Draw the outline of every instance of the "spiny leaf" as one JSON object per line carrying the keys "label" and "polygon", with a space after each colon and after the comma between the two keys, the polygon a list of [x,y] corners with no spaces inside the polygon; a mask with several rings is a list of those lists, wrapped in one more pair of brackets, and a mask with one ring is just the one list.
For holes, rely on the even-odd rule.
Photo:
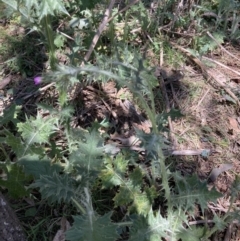
{"label": "spiny leaf", "polygon": [[20,137],[16,136],[14,136],[11,132],[7,131],[5,131],[6,138],[5,139],[5,143],[11,147],[13,152],[15,153],[17,158],[21,158],[22,157],[26,154],[32,154],[30,155],[36,154],[40,156],[43,156],[44,154],[44,148],[41,146],[36,147],[34,146],[30,146],[25,144]]}
{"label": "spiny leaf", "polygon": [[72,179],[70,179],[68,175],[61,175],[54,172],[51,176],[47,175],[41,175],[39,179],[37,179],[34,183],[30,185],[30,188],[39,188],[41,194],[43,198],[47,199],[49,203],[57,202],[59,203],[62,201],[68,203],[69,203],[74,196],[75,196],[75,192],[77,188],[75,187]]}
{"label": "spiny leaf", "polygon": [[51,160],[49,160],[46,156],[45,158],[41,158],[37,155],[28,155],[19,159],[18,164],[23,166],[24,168],[25,173],[32,175],[37,179],[41,178],[40,177],[40,175],[45,175],[52,176],[54,172],[58,173],[60,172],[62,168],[59,165],[55,164],[51,164]]}
{"label": "spiny leaf", "polygon": [[62,0],[12,0],[8,1],[4,0],[4,2],[5,2],[16,10],[20,10],[21,13],[26,17],[32,17],[29,15],[32,15],[34,10],[36,15],[37,15],[40,20],[45,16],[49,15],[53,15],[57,12],[62,13],[69,15],[66,9],[65,8]]}
{"label": "spiny leaf", "polygon": [[200,181],[196,174],[195,175],[188,177],[182,177],[179,173],[175,173],[173,174],[175,181],[178,194],[172,196],[172,202],[177,204],[181,207],[185,207],[189,211],[194,208],[195,203],[198,203],[203,211],[207,206],[207,202],[212,201],[216,201],[219,197],[223,196],[213,188],[210,190],[208,190],[207,185],[207,181]]}
{"label": "spiny leaf", "polygon": [[124,159],[124,157],[120,154],[119,153],[113,161],[112,158],[106,158],[106,161],[105,168],[101,171],[100,178],[102,180],[102,184],[103,188],[111,188],[115,186],[120,185],[124,182],[126,170],[127,169],[128,161]]}
{"label": "spiny leaf", "polygon": [[23,155],[25,148],[24,144],[20,137],[15,136],[10,132],[6,132],[6,139],[5,139],[7,144],[10,146],[16,155],[17,157],[21,157]]}
{"label": "spiny leaf", "polygon": [[156,157],[158,152],[159,147],[163,148],[165,146],[164,141],[164,140],[163,136],[151,133],[144,133],[143,131],[137,130],[137,137],[141,140],[142,144],[142,145],[147,151],[149,156]]}
{"label": "spiny leaf", "polygon": [[120,206],[125,205],[129,206],[129,210],[135,211],[139,214],[141,214],[146,215],[149,211],[151,207],[152,203],[151,200],[145,191],[142,190],[142,174],[140,168],[136,168],[130,175],[128,180],[121,184],[120,188],[118,192],[114,198],[115,206]]}
{"label": "spiny leaf", "polygon": [[96,130],[92,130],[89,134],[88,131],[79,143],[79,145],[78,149],[71,154],[69,160],[71,164],[81,167],[81,168],[86,170],[87,173],[94,172],[99,172],[103,163],[103,158],[101,158],[103,154],[104,149],[103,145],[103,141],[99,134]]}
{"label": "spiny leaf", "polygon": [[25,123],[19,123],[17,124],[18,130],[23,134],[21,134],[27,146],[29,146],[35,143],[39,143],[40,144],[44,143],[48,143],[49,139],[49,137],[56,129],[55,123],[56,124],[58,119],[54,118],[44,118],[42,117],[38,114],[35,120],[34,118],[27,119]]}
{"label": "spiny leaf", "polygon": [[138,216],[140,217],[136,220],[135,220],[133,225],[130,230],[130,236],[129,241],[158,241],[162,239],[160,238],[166,238],[171,231],[172,224],[166,219],[161,216],[160,212],[157,212],[155,216],[152,210],[150,210],[146,218],[143,216]]}
{"label": "spiny leaf", "polygon": [[0,164],[0,167],[6,172],[7,176],[6,180],[4,180],[0,179],[0,185],[7,188],[8,190],[9,195],[13,198],[21,198],[29,195],[29,191],[26,190],[25,186],[28,181],[30,181],[30,177],[23,172],[22,167],[21,167],[15,163],[14,164],[10,163],[8,164]]}
{"label": "spiny leaf", "polygon": [[74,241],[112,241],[116,240],[120,237],[119,236],[116,231],[117,225],[113,224],[110,219],[112,214],[111,212],[108,213],[102,216],[93,213],[88,215],[76,216],[72,217],[74,218],[74,223],[71,229],[67,231],[66,236],[67,240]]}
{"label": "spiny leaf", "polygon": [[216,214],[214,214],[214,218],[213,219],[215,226],[216,228],[217,226],[217,230],[220,231],[224,230],[228,224],[227,222],[223,220],[224,219],[220,217]]}
{"label": "spiny leaf", "polygon": [[[60,0],[43,0],[39,1],[39,7],[38,9],[40,14],[39,16],[41,20],[44,16],[51,14],[49,15],[54,15],[56,11],[57,12],[63,13],[69,15],[67,11],[64,6],[63,2]],[[37,0],[32,0],[32,2],[36,1]]]}
{"label": "spiny leaf", "polygon": [[183,229],[177,233],[178,240],[179,239],[186,241],[200,241],[204,239],[202,239],[206,233],[206,227],[200,227],[192,226],[187,229]]}
{"label": "spiny leaf", "polygon": [[14,124],[16,125],[18,121],[17,119],[17,115],[20,111],[20,108],[22,107],[15,105],[17,104],[12,104],[10,107],[3,110],[3,116],[0,116],[0,121],[1,125],[3,125],[9,123],[10,121]]}

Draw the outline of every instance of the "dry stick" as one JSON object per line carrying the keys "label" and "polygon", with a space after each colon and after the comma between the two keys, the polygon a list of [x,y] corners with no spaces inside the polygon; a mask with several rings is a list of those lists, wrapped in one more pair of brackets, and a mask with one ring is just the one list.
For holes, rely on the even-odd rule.
{"label": "dry stick", "polygon": [[171,155],[176,156],[190,156],[190,155],[192,156],[197,155],[197,156],[202,154],[203,152],[210,153],[211,153],[211,150],[209,149],[198,149],[194,150],[176,150],[172,151]]}
{"label": "dry stick", "polygon": [[194,110],[197,110],[205,98],[208,94],[210,90],[209,87],[201,99],[198,103],[196,107],[195,106]]}
{"label": "dry stick", "polygon": [[[239,107],[240,105],[240,103],[238,99],[234,93],[220,81],[212,74],[210,70],[208,70],[206,66],[197,58],[190,53],[189,51],[178,45],[172,42],[171,41],[172,46],[178,49],[184,53],[193,61],[199,66],[205,79],[210,80],[208,79],[213,79],[235,100],[238,105]],[[221,66],[226,68],[239,75],[240,77],[240,72],[238,72],[219,62],[214,60],[212,60],[206,57],[202,57],[205,59],[213,62]]]}
{"label": "dry stick", "polygon": [[[89,59],[102,33],[105,27],[108,22],[109,17],[112,9],[115,3],[115,0],[111,0],[111,1],[108,7],[105,12],[104,17],[101,24],[100,25],[93,39],[89,49],[87,53],[84,58],[84,60],[86,63]],[[84,65],[84,61],[81,65],[82,66]]]}
{"label": "dry stick", "polygon": [[36,91],[22,98],[24,99],[24,100],[29,98],[37,94],[41,93],[46,90],[52,86],[56,85],[55,84],[55,82],[51,83],[41,88],[40,88]]}
{"label": "dry stick", "polygon": [[[110,14],[115,2],[115,0],[111,0],[111,1],[108,7],[105,12],[103,20],[98,29],[93,39],[89,49],[87,53],[84,58],[84,60],[86,63],[89,59],[103,31],[107,23],[108,23],[118,15],[123,12],[130,8],[132,5],[140,1],[138,0],[136,0],[129,4],[124,8],[113,16],[109,18]],[[81,65],[82,66],[84,65],[84,61]]]}
{"label": "dry stick", "polygon": [[214,40],[221,49],[223,51],[235,59],[239,61],[239,59],[224,48],[214,37],[208,30],[207,32],[206,32],[208,36]]}
{"label": "dry stick", "polygon": [[134,1],[130,3],[125,7],[119,11],[114,15],[110,18],[109,18],[107,22],[110,22],[112,20],[121,13],[122,13],[130,8],[130,7],[140,1],[138,0],[134,0]]}
{"label": "dry stick", "polygon": [[214,63],[227,69],[240,76],[240,72],[236,71],[233,69],[217,61],[204,56],[202,58],[206,60],[210,61]]}

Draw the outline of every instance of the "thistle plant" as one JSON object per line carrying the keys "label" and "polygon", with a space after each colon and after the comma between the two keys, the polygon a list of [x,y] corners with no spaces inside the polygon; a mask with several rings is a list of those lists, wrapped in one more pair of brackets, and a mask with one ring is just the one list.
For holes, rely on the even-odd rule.
{"label": "thistle plant", "polygon": [[9,12],[18,13],[22,16],[24,22],[28,22],[32,31],[39,31],[43,35],[46,47],[48,51],[51,69],[55,69],[57,62],[56,55],[55,57],[56,48],[54,44],[54,40],[56,35],[53,30],[52,21],[52,16],[55,16],[55,14],[64,14],[69,15],[62,1],[63,0],[45,0],[41,1],[35,0],[13,0],[9,1],[5,0],[1,0],[8,6],[9,10],[10,8]]}
{"label": "thistle plant", "polygon": [[[155,106],[156,102],[153,90],[159,85],[158,80],[154,75],[154,69],[149,66],[145,57],[127,46],[117,46],[110,55],[101,55],[96,53],[96,61],[92,64],[88,62],[80,66],[65,66],[57,64],[55,53],[56,49],[54,45],[55,33],[52,28],[51,19],[56,14],[68,14],[64,4],[76,6],[80,2],[88,6],[92,5],[86,1],[72,1],[68,2],[59,0],[13,0],[9,1],[1,0],[29,21],[33,29],[38,29],[44,36],[49,55],[50,63],[52,71],[44,75],[44,79],[54,83],[59,95],[57,104],[52,106],[44,103],[38,103],[36,116],[20,116],[20,106],[14,104],[4,111],[0,119],[0,149],[4,156],[4,161],[0,166],[6,174],[7,180],[1,180],[0,185],[5,186],[13,197],[25,197],[34,189],[39,191],[42,199],[47,200],[49,204],[64,204],[74,208],[73,223],[70,229],[66,233],[66,240],[73,241],[111,241],[120,240],[124,235],[128,241],[152,241],[165,239],[175,241],[207,240],[216,230],[223,230],[227,224],[240,217],[234,210],[233,203],[239,192],[239,178],[234,182],[231,192],[231,205],[227,213],[222,217],[215,215],[213,219],[215,226],[211,228],[204,226],[192,226],[188,219],[193,216],[194,210],[197,206],[204,217],[208,201],[215,202],[221,195],[215,188],[209,189],[206,181],[200,180],[197,175],[184,176],[175,170],[173,162],[163,154],[163,150],[167,145],[163,132],[168,131],[165,124],[169,117],[174,119],[182,116],[176,109],[169,112],[158,113]],[[103,122],[95,122],[85,129],[70,126],[75,110],[69,99],[68,92],[69,88],[80,82],[83,87],[85,83],[96,82],[105,82],[115,80],[119,87],[127,87],[151,123],[151,129],[148,134],[140,130],[135,130],[137,138],[141,141],[141,146],[145,151],[145,158],[144,162],[138,162],[136,152],[127,149],[120,152],[115,152],[117,146],[106,144],[106,136],[98,130],[102,127],[106,128]],[[110,208],[102,211],[97,208],[102,198],[94,195],[96,190],[112,194],[111,198],[107,197]],[[145,30],[150,22],[145,10],[141,20]],[[37,76],[33,80],[36,86],[42,83],[43,77]],[[7,151],[9,148],[17,161],[13,163]],[[83,46],[76,46],[74,57]],[[121,217],[116,217],[116,210],[121,210]],[[142,3],[135,9],[144,9]],[[167,6],[161,6],[166,12]],[[110,28],[114,32],[114,25]]]}

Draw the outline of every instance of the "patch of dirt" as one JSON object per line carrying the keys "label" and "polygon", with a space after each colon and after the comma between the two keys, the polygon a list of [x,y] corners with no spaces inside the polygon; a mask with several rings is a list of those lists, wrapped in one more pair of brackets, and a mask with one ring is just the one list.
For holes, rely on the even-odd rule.
{"label": "patch of dirt", "polygon": [[[219,54],[213,54],[209,57],[212,61],[208,61],[208,65],[211,62],[211,72],[216,76],[218,81],[214,79],[204,79],[191,67],[187,66],[183,79],[178,83],[173,83],[168,90],[172,107],[177,106],[181,109],[185,116],[180,120],[173,122],[174,135],[177,141],[177,149],[184,150],[205,150],[210,150],[210,154],[208,157],[198,156],[182,156],[177,159],[177,168],[182,172],[187,174],[196,172],[202,180],[206,180],[213,169],[227,163],[232,165],[232,169],[223,172],[218,176],[213,185],[225,196],[218,200],[218,204],[214,207],[210,205],[209,207],[212,211],[220,214],[225,213],[228,209],[230,204],[229,200],[230,188],[235,178],[235,175],[239,175],[240,171],[239,152],[240,154],[240,117],[238,100],[240,92],[239,86],[240,80],[240,51],[232,46],[228,45],[225,50]],[[239,240],[238,224],[233,224],[230,235],[228,229],[220,235],[217,235],[218,240]],[[239,199],[233,204],[233,208],[239,208]],[[228,54],[234,54],[234,57]],[[226,239],[227,235],[229,239]]]}

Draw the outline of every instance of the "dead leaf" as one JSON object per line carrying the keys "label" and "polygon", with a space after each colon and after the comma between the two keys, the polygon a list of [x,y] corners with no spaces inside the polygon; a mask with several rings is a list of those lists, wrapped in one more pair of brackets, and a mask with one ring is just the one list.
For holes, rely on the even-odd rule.
{"label": "dead leaf", "polygon": [[7,77],[1,80],[0,83],[0,90],[4,89],[6,85],[8,85],[9,84],[11,80],[11,76],[7,76]]}
{"label": "dead leaf", "polygon": [[228,163],[229,164],[222,164],[218,167],[217,168],[213,168],[208,178],[209,183],[210,182],[214,182],[220,174],[228,170],[233,168],[233,165]]}
{"label": "dead leaf", "polygon": [[228,117],[230,126],[229,129],[230,130],[232,130],[233,134],[233,135],[238,133],[240,131],[238,125],[238,123],[236,119],[232,117]]}
{"label": "dead leaf", "polygon": [[60,223],[61,228],[59,229],[54,237],[53,241],[63,241],[67,240],[65,238],[65,232],[70,229],[70,224],[65,217],[62,217]]}

